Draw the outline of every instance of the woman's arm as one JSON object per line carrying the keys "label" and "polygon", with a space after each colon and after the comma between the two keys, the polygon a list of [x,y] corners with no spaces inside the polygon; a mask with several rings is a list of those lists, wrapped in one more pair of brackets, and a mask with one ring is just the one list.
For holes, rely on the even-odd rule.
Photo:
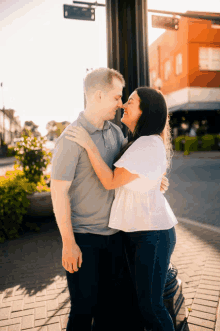
{"label": "woman's arm", "polygon": [[[127,184],[132,181],[140,177],[139,175],[130,173],[129,171],[124,168],[115,168],[114,173],[103,160],[96,146],[88,133],[84,128],[80,127],[72,127],[64,132],[70,136],[64,137],[75,142],[86,149],[91,163],[97,176],[105,188],[105,189],[110,190],[120,187]],[[163,176],[160,188],[161,192],[164,193],[168,190],[169,182],[165,176],[166,172]]]}
{"label": "woman's arm", "polygon": [[105,189],[110,190],[114,189],[129,183],[139,177],[139,175],[130,173],[129,171],[124,168],[115,168],[114,173],[103,160],[96,146],[88,133],[84,128],[80,127],[75,127],[64,132],[70,136],[64,137],[70,140],[74,141],[86,149],[88,156],[96,174],[99,179],[103,185]]}
{"label": "woman's arm", "polygon": [[87,149],[88,156],[96,174],[105,188],[105,189],[110,190],[114,189],[129,183],[130,182],[140,177],[138,176],[140,175],[130,173],[129,171],[124,168],[115,168],[114,173],[103,160],[95,144],[93,142],[93,146]]}

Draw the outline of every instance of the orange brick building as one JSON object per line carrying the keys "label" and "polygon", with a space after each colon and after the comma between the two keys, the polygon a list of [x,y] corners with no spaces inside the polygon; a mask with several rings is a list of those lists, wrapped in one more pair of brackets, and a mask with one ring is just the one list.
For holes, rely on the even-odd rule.
{"label": "orange brick building", "polygon": [[[160,89],[165,96],[170,114],[172,112],[171,121],[172,127],[178,127],[185,122],[190,129],[193,122],[198,121],[199,124],[206,122],[208,133],[220,133],[220,26],[213,21],[182,17],[179,20],[179,30],[166,30],[149,48],[150,76],[150,83],[152,87]],[[220,14],[212,13],[195,13],[207,15],[220,18]]]}

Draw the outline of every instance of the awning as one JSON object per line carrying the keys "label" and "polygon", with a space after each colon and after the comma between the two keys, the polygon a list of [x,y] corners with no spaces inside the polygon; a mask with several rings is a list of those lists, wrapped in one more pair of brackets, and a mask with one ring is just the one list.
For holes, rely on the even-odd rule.
{"label": "awning", "polygon": [[200,111],[198,110],[205,111],[216,110],[220,110],[220,102],[198,102],[194,103],[191,102],[187,103],[186,103],[172,107],[169,108],[169,112],[182,111]]}

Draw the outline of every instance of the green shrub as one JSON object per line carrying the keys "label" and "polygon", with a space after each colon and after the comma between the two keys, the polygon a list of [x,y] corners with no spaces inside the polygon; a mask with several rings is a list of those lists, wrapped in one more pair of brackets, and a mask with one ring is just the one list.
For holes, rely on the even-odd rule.
{"label": "green shrub", "polygon": [[50,179],[51,175],[50,174],[48,175],[43,175],[40,180],[37,184],[36,186],[36,190],[34,191],[39,192],[50,192]]}
{"label": "green shrub", "polygon": [[[37,139],[36,137],[30,137],[23,135],[22,136],[23,141],[17,143],[15,148],[10,148],[9,155],[15,152],[15,157],[17,160],[14,167],[15,170],[6,172],[5,176],[0,177],[0,242],[3,242],[7,239],[11,239],[19,237],[19,232],[27,227],[38,231],[39,229],[36,224],[26,222],[24,225],[24,216],[27,212],[30,202],[26,195],[36,192],[50,191],[50,175],[43,175],[43,171],[45,170],[51,159],[52,153],[45,150],[43,144],[46,138]],[[22,170],[17,170],[19,165],[22,166]]]}
{"label": "green shrub", "polygon": [[213,150],[213,148],[215,144],[215,139],[213,135],[205,135],[201,137],[202,143],[201,150],[204,151],[209,151]]}
{"label": "green shrub", "polygon": [[[204,146],[204,149],[208,148],[208,150],[213,150],[215,151],[220,150],[220,135],[216,134],[212,134],[214,135],[207,135],[203,142]],[[208,140],[212,137],[212,144],[209,146],[207,148],[207,144],[208,146],[209,144]]]}
{"label": "green shrub", "polygon": [[7,157],[12,157],[16,155],[16,152],[15,147],[8,147],[7,153]]}
{"label": "green shrub", "polygon": [[26,228],[33,230],[39,231],[39,229],[35,223],[31,223],[27,222],[24,225],[24,216],[27,212],[30,202],[27,197],[27,195],[36,192],[51,191],[47,184],[50,178],[50,175],[46,175],[41,177],[40,181],[36,184],[32,182],[29,182],[22,170],[17,170],[18,166],[14,166],[15,170],[11,171],[7,171],[5,175],[0,177],[0,244],[7,239],[19,238],[19,232],[24,230]]}
{"label": "green shrub", "polygon": [[196,137],[192,137],[186,136],[184,150],[184,155],[188,155],[190,152],[194,151],[198,151],[198,138]]}
{"label": "green shrub", "polygon": [[175,141],[175,150],[178,151],[182,151],[183,150],[182,141],[183,140],[185,139],[185,136],[181,136],[177,137],[174,141]]}
{"label": "green shrub", "polygon": [[213,150],[220,150],[220,135],[213,135],[214,137],[215,142],[213,148]]}
{"label": "green shrub", "polygon": [[34,192],[36,188],[36,184],[32,183],[29,183],[27,179],[20,173],[9,174],[7,171],[5,176],[0,177],[0,240],[1,244],[6,239],[10,239],[19,237],[18,232],[20,230],[22,230],[22,225],[23,217],[26,212],[30,202],[27,198],[27,194]]}
{"label": "green shrub", "polygon": [[17,161],[14,163],[17,164],[22,165],[23,170],[26,178],[31,182],[38,183],[44,171],[51,160],[52,154],[51,152],[47,152],[43,145],[46,139],[41,137],[39,139],[35,137],[29,137],[25,135],[22,135],[23,142],[18,142],[16,148],[15,147],[16,152],[16,156]]}
{"label": "green shrub", "polygon": [[[188,155],[190,152],[195,151],[204,151],[219,150],[220,148],[220,135],[206,135],[202,136],[193,137],[185,136],[181,136],[177,137],[174,141],[175,145],[175,150],[179,151],[184,150],[184,155]],[[182,141],[185,140],[185,142],[183,146]]]}

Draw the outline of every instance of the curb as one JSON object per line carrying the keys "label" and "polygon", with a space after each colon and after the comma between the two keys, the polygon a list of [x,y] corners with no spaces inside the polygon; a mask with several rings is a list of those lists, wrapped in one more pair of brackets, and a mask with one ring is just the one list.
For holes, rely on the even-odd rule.
{"label": "curb", "polygon": [[216,315],[215,330],[216,331],[220,331],[220,299],[219,301]]}
{"label": "curb", "polygon": [[220,302],[219,300],[216,316],[216,318],[215,331],[220,331]]}

